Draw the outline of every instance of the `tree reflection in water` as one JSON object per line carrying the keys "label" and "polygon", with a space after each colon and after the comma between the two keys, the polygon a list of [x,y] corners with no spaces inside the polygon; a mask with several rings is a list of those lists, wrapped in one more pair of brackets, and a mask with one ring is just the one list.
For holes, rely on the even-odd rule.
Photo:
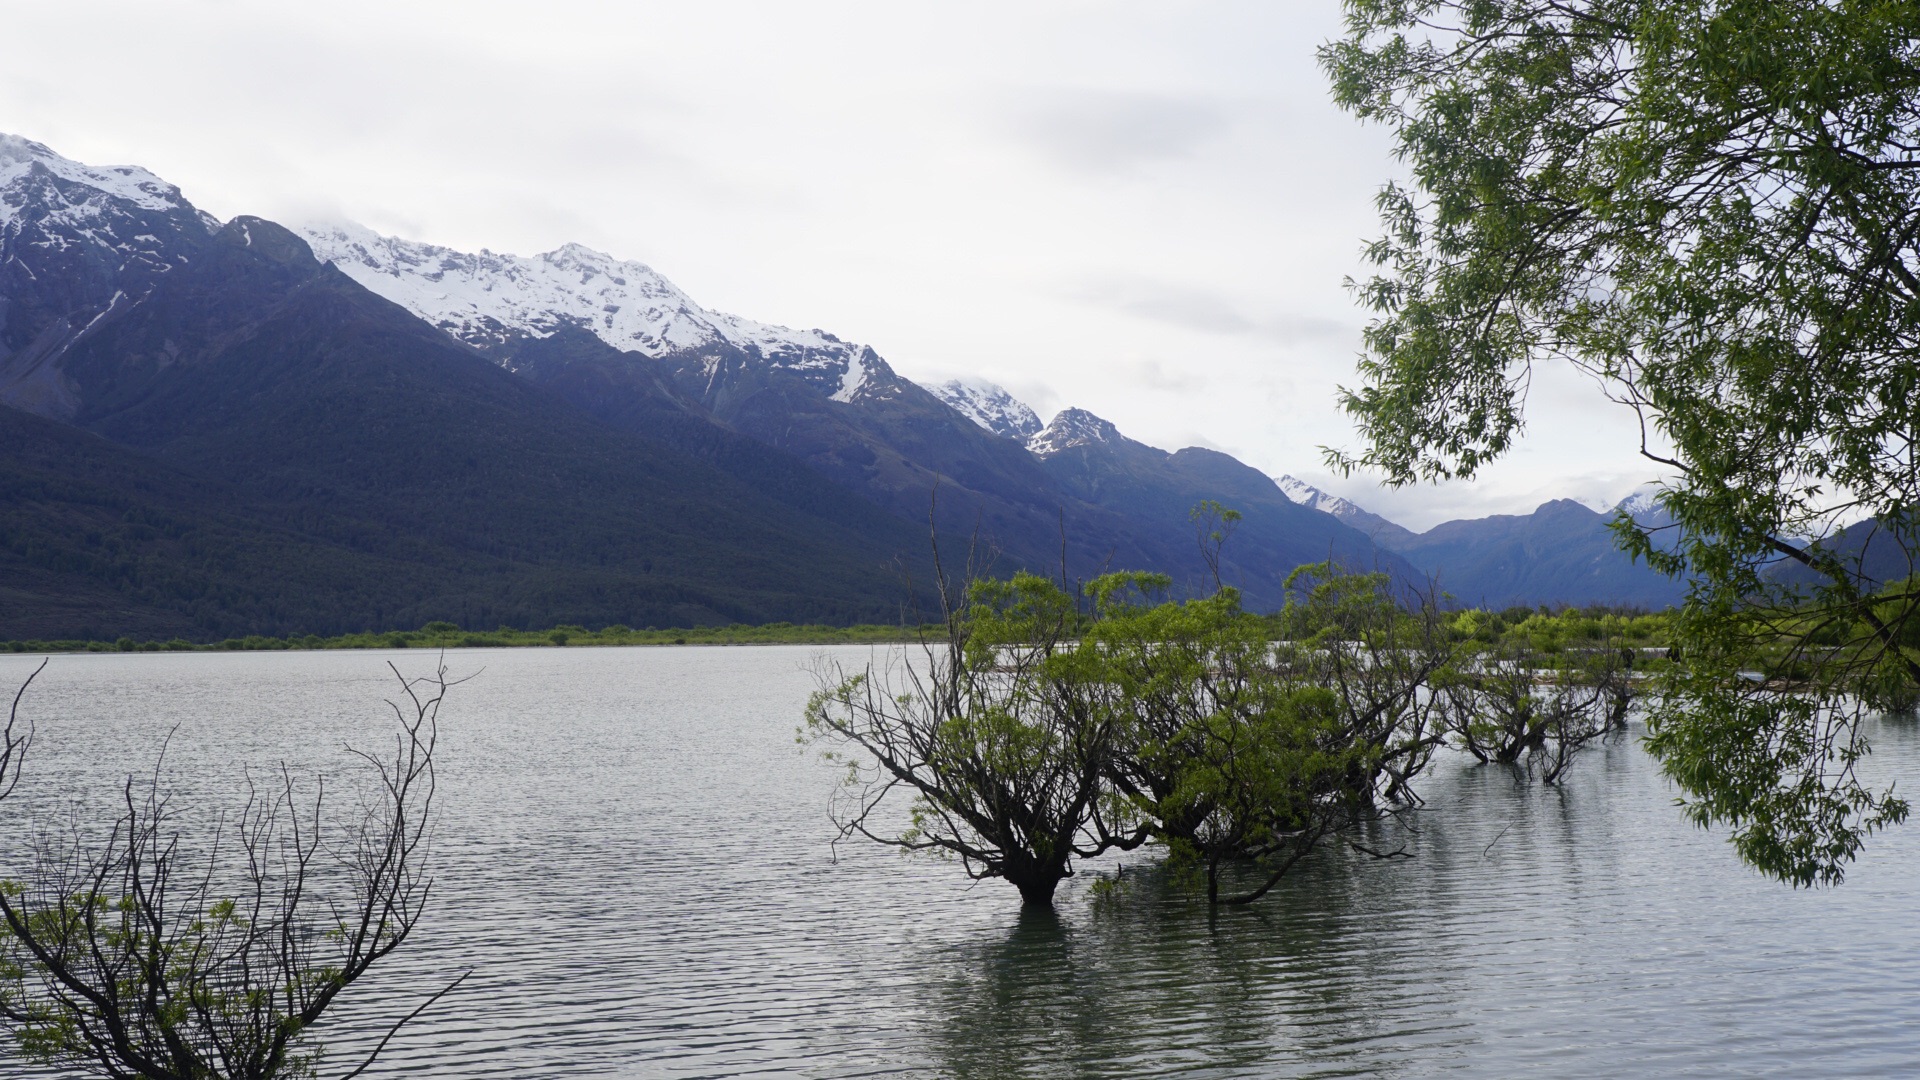
{"label": "tree reflection in water", "polygon": [[963,947],[930,966],[921,1014],[932,1019],[924,1043],[944,1075],[959,1077],[1133,1076],[1182,1072],[1216,1076],[1335,1075],[1378,1071],[1378,1062],[1360,1068],[1353,1051],[1362,1044],[1444,1041],[1462,1025],[1454,1008],[1437,1008],[1431,960],[1417,937],[1419,916],[1392,899],[1399,866],[1333,853],[1285,882],[1268,901],[1249,909],[1212,909],[1190,885],[1172,881],[1156,865],[1128,866],[1119,889],[1107,896],[1052,912],[1022,912],[1002,939]]}

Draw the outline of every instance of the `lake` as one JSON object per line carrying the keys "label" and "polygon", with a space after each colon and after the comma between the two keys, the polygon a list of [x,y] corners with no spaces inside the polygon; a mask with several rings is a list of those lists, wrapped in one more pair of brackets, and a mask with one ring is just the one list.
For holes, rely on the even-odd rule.
{"label": "lake", "polygon": [[[1887,1075],[1920,1073],[1920,859],[1912,826],[1876,838],[1842,888],[1797,892],[1747,871],[1720,837],[1687,825],[1653,762],[1629,739],[1588,751],[1559,788],[1517,784],[1509,772],[1444,755],[1423,789],[1430,804],[1405,842],[1416,857],[1383,862],[1338,850],[1315,856],[1254,909],[1213,912],[1134,853],[1113,896],[1095,897],[1088,871],[1061,886],[1056,917],[1023,916],[1015,891],[1001,882],[969,883],[955,866],[832,841],[826,806],[838,773],[794,740],[817,656],[864,663],[868,647],[457,650],[446,655],[452,675],[478,674],[452,691],[443,716],[434,900],[416,936],[363,986],[341,1025],[399,1013],[467,967],[474,976],[403,1032],[370,1075],[453,1077],[1115,1077]],[[352,775],[343,747],[389,738],[387,660],[425,674],[432,654],[397,652],[57,655],[25,702],[39,736],[2,842],[17,869],[26,813],[78,802],[102,816],[127,772],[149,770],[163,742],[180,805],[234,808],[244,766]],[[1920,762],[1920,726],[1890,719],[1877,725],[1870,775],[1911,778]],[[3,656],[0,680],[10,691],[39,658]],[[43,1076],[6,1056],[0,1074]]]}

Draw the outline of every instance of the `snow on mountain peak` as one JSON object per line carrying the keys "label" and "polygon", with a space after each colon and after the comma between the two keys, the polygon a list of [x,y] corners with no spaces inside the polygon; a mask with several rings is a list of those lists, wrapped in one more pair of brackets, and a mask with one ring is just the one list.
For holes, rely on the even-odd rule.
{"label": "snow on mountain peak", "polygon": [[478,254],[382,235],[356,224],[306,225],[298,229],[320,260],[330,262],[364,287],[395,302],[456,337],[476,345],[497,344],[517,333],[542,338],[569,324],[592,332],[615,347],[653,356],[723,340],[702,309],[664,277],[640,262],[624,262],[574,243],[532,258],[482,251]]}
{"label": "snow on mountain peak", "polygon": [[1340,518],[1350,517],[1362,510],[1347,500],[1332,495],[1289,475],[1283,474],[1272,479],[1281,492],[1294,503],[1327,513]]}
{"label": "snow on mountain peak", "polygon": [[[43,144],[18,136],[0,133],[0,191],[4,191],[39,168],[61,180],[98,190],[112,197],[149,210],[169,210],[182,206],[184,201],[177,187],[167,183],[147,170],[135,166],[91,167],[61,156]],[[6,224],[21,207],[12,200],[0,196],[0,224]]]}
{"label": "snow on mountain peak", "polygon": [[865,384],[867,374],[865,362],[868,356],[855,354],[849,357],[838,388],[830,397],[834,401],[851,402]]}
{"label": "snow on mountain peak", "polygon": [[1339,497],[1332,495],[1289,475],[1283,474],[1272,478],[1279,490],[1293,502],[1309,509],[1325,513],[1365,533],[1381,546],[1395,549],[1394,544],[1395,538],[1412,537],[1412,533],[1400,525]]}
{"label": "snow on mountain peak", "polygon": [[1057,414],[1045,429],[1032,436],[1027,442],[1027,449],[1038,457],[1045,458],[1070,448],[1118,441],[1122,438],[1113,424],[1085,410],[1070,407]]}
{"label": "snow on mountain peak", "polygon": [[1666,512],[1657,501],[1657,496],[1662,489],[1661,484],[1649,483],[1640,487],[1616,504],[1612,509],[1616,511],[1624,512],[1631,518],[1638,520],[1651,517],[1664,516]]}
{"label": "snow on mountain peak", "polygon": [[[93,167],[64,157],[39,142],[0,132],[0,232],[9,232],[21,221],[29,204],[39,208],[50,222],[70,227],[79,233],[91,235],[110,217],[124,214],[129,207],[139,211],[189,211],[210,233],[220,225],[217,220],[190,207],[177,188],[145,169],[134,166]],[[93,237],[105,243],[113,238],[102,235]]]}
{"label": "snow on mountain peak", "polygon": [[958,378],[936,385],[926,385],[926,389],[967,418],[992,433],[1024,442],[1039,433],[1043,426],[1036,412],[996,384],[978,379]]}
{"label": "snow on mountain peak", "polygon": [[1279,489],[1292,501],[1298,504],[1312,507],[1317,500],[1326,497],[1320,490],[1289,475],[1283,474],[1271,478]]}
{"label": "snow on mountain peak", "polygon": [[518,334],[546,338],[567,324],[589,331],[614,348],[657,358],[685,350],[729,346],[755,353],[772,365],[797,372],[838,401],[849,401],[888,367],[871,350],[817,329],[798,331],[705,309],[653,268],[572,242],[532,258],[491,252],[468,254],[449,248],[384,236],[360,225],[311,224],[298,229],[321,260],[330,262],[355,281],[468,343],[482,346],[506,343]]}

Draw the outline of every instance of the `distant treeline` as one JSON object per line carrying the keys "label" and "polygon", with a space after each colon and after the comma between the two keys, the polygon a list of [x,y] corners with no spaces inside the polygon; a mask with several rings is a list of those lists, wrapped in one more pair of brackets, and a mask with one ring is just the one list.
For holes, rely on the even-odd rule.
{"label": "distant treeline", "polygon": [[[347,649],[690,645],[900,643],[942,636],[945,628],[874,624],[838,626],[781,622],[686,628],[633,628],[616,624],[593,630],[571,623],[541,630],[502,627],[492,630],[468,630],[446,621],[434,621],[416,630],[367,631],[333,636],[308,635],[232,637],[216,641],[118,639],[113,641],[75,639],[6,641],[0,649],[16,653],[252,651]],[[1613,607],[1568,608],[1558,611],[1520,607],[1494,612],[1475,609],[1451,613],[1448,629],[1458,640],[1499,641],[1523,640],[1534,649],[1550,653],[1596,641],[1625,641],[1645,648],[1666,646],[1668,614]],[[1276,635],[1281,634],[1280,616],[1271,616]]]}
{"label": "distant treeline", "polygon": [[19,640],[0,643],[0,649],[17,653],[247,651],[354,649],[678,645],[704,645],[890,643],[916,640],[923,632],[912,627],[865,624],[845,627],[783,623],[661,629],[635,629],[616,624],[595,631],[576,625],[563,625],[543,630],[526,630],[503,627],[488,631],[464,630],[449,622],[432,622],[417,630],[355,633],[335,636],[303,635],[280,637],[253,635],[200,643],[178,638],[165,641],[139,641],[127,636],[114,641],[60,640]]}

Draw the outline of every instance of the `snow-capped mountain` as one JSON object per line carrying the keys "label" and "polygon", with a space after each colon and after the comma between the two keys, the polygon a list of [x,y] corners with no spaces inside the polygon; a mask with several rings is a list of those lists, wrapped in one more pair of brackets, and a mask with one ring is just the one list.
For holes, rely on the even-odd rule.
{"label": "snow-capped mountain", "polygon": [[1272,479],[1275,485],[1294,503],[1326,513],[1363,532],[1383,546],[1396,550],[1396,542],[1412,535],[1409,530],[1342,498],[1332,495],[1289,475],[1283,474]]}
{"label": "snow-capped mountain", "polygon": [[[1130,440],[1104,419],[1070,408],[1047,424],[1003,389],[970,380],[929,390],[901,377],[873,350],[819,330],[790,330],[706,309],[652,268],[572,245],[531,257],[438,248],[340,224],[293,231],[253,217],[220,224],[146,170],[85,167],[24,139],[4,139],[0,177],[0,400],[237,486],[231,496],[308,491],[321,521],[330,492],[351,492],[354,513],[413,538],[422,520],[457,522],[434,536],[511,538],[532,553],[564,549],[607,574],[658,575],[661,590],[708,577],[743,590],[787,590],[827,605],[874,567],[923,556],[927,532],[978,539],[1004,567],[1155,567],[1194,583],[1207,572],[1193,545],[1187,511],[1206,498],[1246,507],[1249,521],[1226,560],[1252,606],[1276,606],[1291,568],[1336,551],[1373,566],[1375,545],[1330,516],[1293,505],[1259,472],[1212,450],[1165,451]],[[711,558],[698,573],[665,558],[659,532],[708,513],[728,528],[691,548]],[[840,548],[806,556],[821,573],[782,573],[784,554],[831,535]],[[419,514],[390,477],[406,475],[429,509]],[[353,616],[359,626],[385,623],[392,611]]]}
{"label": "snow-capped mountain", "polygon": [[139,237],[119,235],[111,224],[132,209],[166,213],[184,210],[196,216],[209,232],[220,225],[217,220],[190,207],[177,188],[144,169],[136,166],[93,167],[63,157],[41,143],[0,132],[0,228],[10,233],[29,218],[35,225],[65,224],[89,237],[114,245],[131,245]]}
{"label": "snow-capped mountain", "polygon": [[[661,407],[669,396],[695,414],[797,456],[817,471],[910,521],[934,514],[939,527],[963,536],[990,527],[994,544],[1015,559],[1057,563],[1063,526],[1076,563],[1174,566],[1193,562],[1186,512],[1209,496],[1241,501],[1237,469],[1260,479],[1248,468],[1177,456],[1127,439],[1113,424],[1081,409],[1066,409],[1043,427],[1033,410],[996,385],[969,379],[926,388],[901,378],[872,350],[818,330],[794,331],[708,310],[651,268],[572,245],[535,257],[465,253],[382,236],[350,225],[306,229],[314,252],[356,281],[609,423],[656,435],[679,422]],[[1273,536],[1243,541],[1255,603],[1274,603],[1279,583],[1298,562],[1338,549],[1366,562],[1377,557],[1367,539],[1326,516],[1304,511],[1258,516]],[[1295,509],[1269,487],[1270,501]]]}
{"label": "snow-capped mountain", "polygon": [[1273,478],[1274,482],[1287,497],[1298,504],[1343,518],[1366,512],[1347,500],[1330,494],[1289,475],[1283,474]]}
{"label": "snow-capped mountain", "polygon": [[957,378],[938,384],[926,384],[926,389],[964,416],[988,431],[1023,443],[1040,432],[1043,426],[1037,414],[1031,408],[998,385],[984,380]]}
{"label": "snow-capped mountain", "polygon": [[49,417],[68,418],[80,407],[79,393],[60,368],[60,356],[108,317],[140,302],[163,275],[188,262],[209,243],[221,223],[189,204],[175,187],[138,167],[92,167],[64,158],[38,142],[0,133],[0,402]]}
{"label": "snow-capped mountain", "polygon": [[1044,460],[1069,448],[1121,441],[1125,438],[1112,423],[1085,410],[1070,407],[1058,413],[1044,429],[1031,436],[1026,442],[1027,450]]}
{"label": "snow-capped mountain", "polygon": [[[307,226],[302,234],[316,254],[356,282],[613,426],[658,439],[710,442],[705,425],[716,425],[791,454],[819,474],[860,493],[907,521],[924,521],[931,510],[942,528],[966,536],[987,523],[1000,550],[1056,560],[1063,494],[1022,442],[1040,427],[1037,416],[1004,392],[981,386],[955,403],[900,376],[872,349],[819,330],[790,330],[706,309],[652,268],[572,245],[534,257],[464,252],[380,235],[355,225]],[[1091,560],[1095,543],[1110,551],[1115,525],[1104,520],[1082,528]],[[1092,509],[1073,506],[1068,523]]]}
{"label": "snow-capped mountain", "polygon": [[1643,524],[1657,520],[1663,521],[1668,518],[1667,511],[1657,502],[1657,495],[1662,489],[1661,484],[1649,483],[1638,488],[1611,508],[1611,512],[1623,512],[1636,521]]}
{"label": "snow-capped mountain", "polygon": [[705,309],[653,268],[571,243],[532,258],[482,250],[476,254],[382,235],[355,224],[305,225],[298,230],[322,261],[329,262],[367,289],[396,303],[465,342],[485,348],[499,346],[521,337],[546,338],[567,325],[585,330],[617,349],[656,358],[697,350],[731,347],[749,352],[774,367],[798,374],[836,401],[850,401],[874,373],[877,357],[869,349],[820,330],[794,330]]}

